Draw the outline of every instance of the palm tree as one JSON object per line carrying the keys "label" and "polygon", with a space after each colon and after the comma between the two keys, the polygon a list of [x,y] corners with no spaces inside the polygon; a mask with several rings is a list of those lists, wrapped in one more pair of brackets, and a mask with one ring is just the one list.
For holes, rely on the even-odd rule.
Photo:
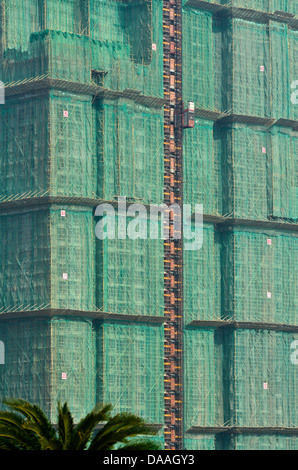
{"label": "palm tree", "polygon": [[[40,407],[20,399],[2,400],[12,411],[0,411],[0,449],[13,450],[113,450],[117,449],[126,450],[160,450],[159,444],[140,436],[156,435],[156,432],[151,429],[142,418],[129,413],[121,413],[111,416],[112,405],[98,405],[75,425],[72,415],[66,402],[63,406],[58,402],[58,422],[56,427],[52,425]],[[96,428],[99,423],[104,423],[100,429]]]}

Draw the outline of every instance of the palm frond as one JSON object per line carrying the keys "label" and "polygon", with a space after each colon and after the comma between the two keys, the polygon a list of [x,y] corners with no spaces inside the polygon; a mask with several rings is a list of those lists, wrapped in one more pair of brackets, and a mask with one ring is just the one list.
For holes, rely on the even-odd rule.
{"label": "palm frond", "polygon": [[88,450],[110,450],[118,443],[127,443],[129,438],[130,438],[142,435],[154,435],[157,433],[149,427],[142,418],[136,416],[129,413],[119,413],[108,421],[101,431],[99,431],[93,439]]}
{"label": "palm frond", "polygon": [[[155,431],[150,428],[142,418],[129,413],[119,413],[112,417],[112,405],[97,404],[75,427],[73,417],[66,402],[63,406],[58,402],[58,433],[40,407],[21,399],[7,399],[2,402],[13,411],[0,411],[0,449],[7,450],[111,450],[119,449],[128,450],[160,450],[159,444],[142,436],[156,435]],[[92,438],[95,427],[100,423],[105,423],[103,427]]]}
{"label": "palm frond", "polygon": [[41,450],[41,447],[39,441],[36,436],[28,431],[22,429],[18,429],[14,427],[4,426],[0,426],[0,439],[3,441],[12,445],[15,445],[23,449],[30,450]]}
{"label": "palm frond", "polygon": [[10,439],[1,438],[0,436],[0,450],[25,450],[19,443],[18,445],[15,441],[11,441]]}
{"label": "palm frond", "polygon": [[112,409],[112,405],[102,405],[98,404],[83,418],[82,418],[75,428],[73,438],[71,445],[71,448],[77,450],[81,450],[85,449],[90,440],[92,436],[93,431],[96,425],[102,422],[110,420],[110,413]]}
{"label": "palm frond", "polygon": [[46,425],[53,429],[47,417],[43,411],[38,405],[30,403],[24,400],[20,399],[15,400],[13,399],[6,399],[2,402],[16,411],[24,415],[28,419],[34,422],[38,422],[42,424]]}
{"label": "palm frond", "polygon": [[61,450],[61,445],[59,441],[55,436],[52,438],[45,435],[43,426],[42,426],[37,423],[27,422],[25,421],[23,425],[24,429],[29,431],[37,437],[40,444],[41,449],[44,450]]}
{"label": "palm frond", "polygon": [[63,449],[70,449],[69,445],[70,445],[73,438],[74,430],[74,423],[73,418],[66,402],[62,407],[58,402],[58,432],[59,440]]}
{"label": "palm frond", "polygon": [[5,426],[5,425],[10,426],[15,426],[21,428],[22,425],[24,421],[24,417],[23,419],[19,414],[13,412],[1,411],[0,412],[0,425]]}
{"label": "palm frond", "polygon": [[161,450],[161,447],[159,443],[152,441],[148,439],[147,440],[143,439],[139,440],[136,439],[134,440],[124,446],[119,447],[117,450]]}
{"label": "palm frond", "polygon": [[47,442],[52,442],[57,439],[55,430],[46,416],[42,410],[38,405],[33,404],[33,405],[26,401],[21,399],[7,399],[2,401],[13,410],[23,415],[26,419],[22,425],[23,428],[29,430],[39,436],[44,438]]}

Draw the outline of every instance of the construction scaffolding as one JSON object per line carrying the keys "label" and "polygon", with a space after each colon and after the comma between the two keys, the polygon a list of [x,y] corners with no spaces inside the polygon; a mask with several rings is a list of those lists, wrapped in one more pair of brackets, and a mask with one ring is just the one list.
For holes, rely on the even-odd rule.
{"label": "construction scaffolding", "polygon": [[[298,449],[298,418],[296,408],[298,368],[291,360],[292,346],[298,335],[298,178],[298,107],[293,96],[298,78],[298,0],[71,0],[0,0],[0,80],[5,83],[5,104],[0,105],[0,338],[5,346],[5,364],[0,364],[0,395],[25,398],[40,404],[54,422],[58,400],[68,401],[77,421],[98,401],[111,402],[116,410],[137,413],[160,430],[156,438],[166,450],[251,449]],[[191,204],[193,230],[198,205],[203,204],[203,246],[198,250],[188,250],[176,230],[173,213],[149,222],[142,212],[139,229],[160,234],[155,238],[119,236],[120,219],[118,197],[126,198],[127,208],[149,211],[149,205],[172,204]],[[183,128],[182,113],[190,100],[195,104],[194,129]],[[98,223],[115,228],[115,237],[97,238]],[[96,206],[108,202],[115,213],[96,216]],[[137,228],[132,212],[122,225],[127,233]],[[171,234],[163,239],[164,227]]]}

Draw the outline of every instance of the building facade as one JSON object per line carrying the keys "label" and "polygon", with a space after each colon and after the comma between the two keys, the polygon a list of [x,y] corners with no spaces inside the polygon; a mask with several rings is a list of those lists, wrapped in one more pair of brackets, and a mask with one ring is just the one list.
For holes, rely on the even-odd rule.
{"label": "building facade", "polygon": [[[0,337],[0,396],[24,398],[39,404],[55,422],[57,401],[68,401],[77,421],[98,402],[113,403],[115,411],[129,411],[140,415],[158,429],[158,438],[165,449],[298,449],[298,366],[294,357],[298,332],[298,71],[298,0],[234,0],[230,1],[172,0],[1,0],[0,79],[5,85],[5,103],[0,105]],[[199,250],[188,250],[175,231],[174,217],[169,217],[169,238],[96,238],[96,206],[108,202],[117,212],[119,197],[126,198],[126,205],[177,204],[183,212],[184,205],[203,205],[203,244]],[[194,127],[184,127],[181,115],[189,102],[195,102]]]}

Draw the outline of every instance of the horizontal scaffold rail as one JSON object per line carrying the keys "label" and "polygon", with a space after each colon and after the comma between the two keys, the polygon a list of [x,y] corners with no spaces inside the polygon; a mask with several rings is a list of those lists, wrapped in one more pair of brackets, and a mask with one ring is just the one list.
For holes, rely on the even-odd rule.
{"label": "horizontal scaffold rail", "polygon": [[164,104],[164,99],[152,96],[143,95],[142,93],[136,90],[128,89],[121,91],[108,89],[94,84],[88,84],[57,79],[45,78],[39,79],[37,76],[37,79],[32,79],[22,83],[13,83],[5,85],[5,94],[6,98],[13,96],[26,94],[29,93],[37,93],[43,90],[53,89],[86,95],[94,96],[100,99],[110,99],[127,98],[145,106],[161,108]]}
{"label": "horizontal scaffold rail", "polygon": [[136,315],[112,313],[96,311],[87,311],[64,309],[54,309],[48,308],[50,309],[25,311],[8,311],[4,313],[0,313],[0,320],[9,320],[33,318],[37,319],[40,318],[65,317],[79,317],[102,321],[117,321],[158,324],[163,324],[165,321],[165,317],[161,316]]}
{"label": "horizontal scaffold rail", "polygon": [[[28,208],[37,207],[41,210],[46,210],[49,205],[62,205],[85,206],[93,208],[100,204],[108,203],[117,208],[118,202],[117,200],[105,200],[98,198],[88,198],[59,196],[34,196],[26,198],[8,197],[6,199],[0,200],[0,215],[5,215],[9,212],[21,210]],[[203,222],[215,225],[218,230],[225,231],[235,226],[240,226],[258,228],[262,228],[270,230],[284,230],[298,233],[298,221],[292,221],[287,219],[283,220],[277,219],[263,220],[240,218],[226,216],[203,214]],[[126,201],[127,205],[134,204],[141,201],[128,198]],[[150,204],[142,204],[149,209]],[[195,218],[195,213],[191,215],[194,220]]]}
{"label": "horizontal scaffold rail", "polygon": [[209,426],[211,427],[203,426],[193,426],[187,430],[188,433],[195,434],[209,433],[212,434],[226,433],[233,434],[277,434],[298,435],[298,427],[285,427],[281,426],[265,427],[259,427],[225,426]]}
{"label": "horizontal scaffold rail", "polygon": [[[230,217],[228,216],[218,216],[203,214],[203,219],[204,223],[209,223],[217,226],[216,229],[223,231],[227,231],[231,228],[237,226],[241,226],[255,228],[262,228],[270,230],[283,230],[290,231],[298,233],[298,220],[292,221],[288,219],[282,220],[280,219],[276,220],[272,219],[264,220],[251,219]],[[195,219],[195,212],[192,216],[193,219]]]}
{"label": "horizontal scaffold rail", "polygon": [[266,24],[270,21],[286,23],[290,29],[298,30],[298,19],[296,19],[294,14],[286,13],[281,11],[277,11],[273,13],[250,9],[216,4],[201,0],[189,0],[185,5],[193,8],[197,8],[203,10],[207,10],[221,17],[227,17],[241,19],[258,23]]}
{"label": "horizontal scaffold rail", "polygon": [[257,322],[250,322],[227,320],[207,320],[209,321],[201,320],[194,320],[189,323],[186,327],[210,328],[221,328],[244,329],[251,329],[255,330],[257,329],[278,331],[289,332],[298,332],[298,325],[282,324],[277,323]]}
{"label": "horizontal scaffold rail", "polygon": [[[105,199],[97,198],[79,197],[57,196],[48,196],[46,195],[42,196],[18,197],[18,195],[0,199],[0,215],[6,215],[6,213],[20,209],[25,209],[28,207],[38,207],[42,210],[47,208],[50,205],[58,205],[62,204],[65,205],[80,206],[95,207],[100,204],[104,204],[108,203],[116,208],[118,204],[118,200]],[[144,204],[138,199],[126,198],[127,207],[132,204],[141,203],[145,207],[149,207],[149,204]]]}
{"label": "horizontal scaffold rail", "polygon": [[[5,94],[6,98],[31,93],[38,94],[53,89],[64,91],[68,91],[84,95],[89,95],[101,99],[114,99],[123,98],[130,99],[139,104],[155,108],[162,108],[166,101],[162,98],[144,95],[139,91],[131,89],[126,89],[122,91],[108,89],[94,84],[87,84],[56,79],[46,78],[42,79],[34,79],[21,83],[16,83],[6,84],[5,89]],[[222,126],[235,123],[240,123],[270,127],[274,125],[289,127],[298,131],[298,121],[287,119],[266,118],[249,115],[236,114],[228,112],[217,111],[196,107],[195,112],[195,116],[214,121],[217,125]]]}
{"label": "horizontal scaffold rail", "polygon": [[268,128],[274,126],[274,125],[288,127],[294,130],[298,130],[298,122],[294,120],[279,118],[281,119],[259,117],[250,115],[237,114],[225,112],[215,111],[205,109],[201,108],[195,108],[195,116],[201,118],[210,120],[215,122],[219,126],[224,126],[236,123],[240,124],[257,125],[263,126]]}

